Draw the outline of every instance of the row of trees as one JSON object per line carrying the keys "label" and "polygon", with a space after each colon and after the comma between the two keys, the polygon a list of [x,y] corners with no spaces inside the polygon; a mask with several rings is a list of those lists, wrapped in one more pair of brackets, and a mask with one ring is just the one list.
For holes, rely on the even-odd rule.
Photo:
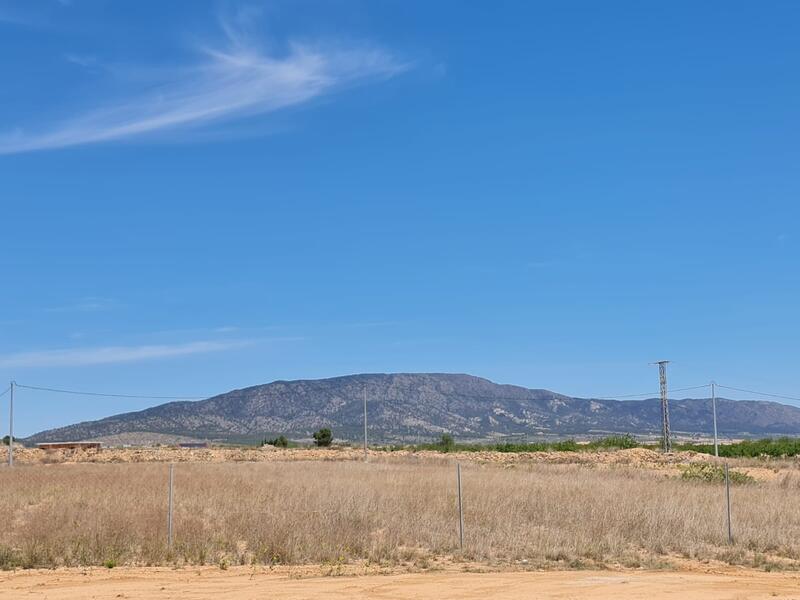
{"label": "row of trees", "polygon": [[[319,447],[327,447],[331,445],[333,440],[332,432],[330,428],[322,428],[314,433],[313,437],[315,445]],[[452,434],[444,433],[436,445],[445,451],[449,451],[453,449],[455,444]],[[286,449],[289,445],[289,441],[285,436],[281,435],[276,438],[271,439],[265,438],[261,445],[269,445]]]}
{"label": "row of trees", "polygon": [[[330,428],[322,428],[313,434],[314,444],[319,447],[327,447],[331,445],[333,440],[332,432]],[[449,451],[455,448],[455,443],[452,435],[446,433],[441,435],[440,439],[435,445],[444,451]],[[261,445],[269,445],[286,449],[289,445],[289,441],[285,436],[281,435],[279,437],[271,439],[265,438]]]}
{"label": "row of trees", "polygon": [[[314,433],[313,437],[315,445],[319,447],[327,447],[331,445],[333,440],[332,432],[330,428],[322,428]],[[287,448],[289,445],[289,441],[285,436],[281,435],[273,439],[264,438],[262,445],[269,445],[282,448]]]}

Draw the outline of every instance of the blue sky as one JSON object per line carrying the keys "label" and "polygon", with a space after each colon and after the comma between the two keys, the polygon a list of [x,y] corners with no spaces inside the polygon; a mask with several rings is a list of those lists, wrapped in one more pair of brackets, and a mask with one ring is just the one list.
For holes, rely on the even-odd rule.
{"label": "blue sky", "polygon": [[[800,334],[798,248],[800,41],[796,34],[800,6],[791,2],[486,2],[118,2],[0,1],[0,380],[39,386],[153,395],[203,396],[278,379],[313,378],[360,372],[415,371],[467,372],[500,381],[588,397],[657,391],[656,359],[669,358],[672,387],[716,381],[797,396],[796,346]],[[85,398],[19,390],[17,432],[23,433],[155,404],[147,400]]]}

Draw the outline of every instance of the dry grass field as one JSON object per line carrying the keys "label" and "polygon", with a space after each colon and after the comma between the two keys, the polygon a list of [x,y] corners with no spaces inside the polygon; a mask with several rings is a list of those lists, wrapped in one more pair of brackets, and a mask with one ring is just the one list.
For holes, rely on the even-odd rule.
{"label": "dry grass field", "polygon": [[4,530],[0,542],[0,568],[102,565],[212,565],[223,569],[237,565],[320,564],[320,574],[337,574],[352,564],[434,570],[442,559],[480,563],[492,568],[671,567],[686,561],[717,561],[772,570],[800,567],[800,480],[794,467],[785,467],[776,476],[733,488],[734,545],[727,544],[723,485],[682,479],[672,471],[611,461],[602,465],[475,461],[463,464],[465,548],[459,551],[455,468],[449,456],[391,456],[385,453],[367,464],[351,460],[266,460],[258,462],[182,462],[175,466],[174,545],[167,545],[167,464],[161,462],[21,464],[13,469],[0,468],[0,487],[6,496],[0,510]]}

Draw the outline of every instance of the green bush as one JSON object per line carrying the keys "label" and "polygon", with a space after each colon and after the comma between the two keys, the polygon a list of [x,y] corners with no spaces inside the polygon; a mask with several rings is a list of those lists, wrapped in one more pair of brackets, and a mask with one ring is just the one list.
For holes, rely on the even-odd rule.
{"label": "green bush", "polygon": [[441,436],[439,441],[437,445],[441,451],[445,452],[449,452],[453,450],[455,446],[454,439],[452,435],[448,433],[441,434]]}
{"label": "green bush", "polygon": [[288,440],[285,436],[281,435],[279,437],[272,439],[265,439],[263,445],[269,445],[282,448],[287,448],[289,444]]}
{"label": "green bush", "polygon": [[[800,455],[800,438],[780,437],[782,438],[768,438],[756,440],[746,440],[736,443],[719,445],[719,456],[735,458],[750,458],[763,456],[778,457],[791,457]],[[713,444],[693,444],[689,443],[677,445],[675,449],[686,450],[709,454],[714,454]]]}
{"label": "green bush", "polygon": [[563,441],[555,442],[551,444],[551,449],[557,451],[577,451],[581,449],[577,442],[573,439],[569,439]]}
{"label": "green bush", "polygon": [[617,449],[627,449],[639,447],[640,445],[632,435],[628,434],[622,435],[614,435],[605,437],[587,444],[588,447],[595,448],[601,448],[606,449],[610,448]]}
{"label": "green bush", "polygon": [[12,549],[11,547],[4,545],[0,545],[0,570],[5,571],[20,567],[22,562],[19,549]]}
{"label": "green bush", "polygon": [[330,428],[322,428],[313,434],[313,438],[315,443],[318,447],[327,447],[331,445],[333,438]]}
{"label": "green bush", "polygon": [[438,442],[414,446],[414,450],[432,450],[449,452],[457,450],[467,452],[494,451],[507,453],[530,452],[565,452],[588,451],[600,449],[627,449],[643,446],[632,436],[627,434],[623,435],[614,435],[584,443],[579,443],[573,439],[548,442],[500,442],[492,444],[477,443],[469,444],[455,444],[450,434],[443,434]]}
{"label": "green bush", "polygon": [[[722,483],[725,479],[725,473],[724,468],[718,465],[706,464],[699,464],[695,463],[684,468],[680,478],[687,480],[703,481],[713,483]],[[744,473],[732,470],[728,470],[731,484],[750,484],[755,482],[754,478]]]}

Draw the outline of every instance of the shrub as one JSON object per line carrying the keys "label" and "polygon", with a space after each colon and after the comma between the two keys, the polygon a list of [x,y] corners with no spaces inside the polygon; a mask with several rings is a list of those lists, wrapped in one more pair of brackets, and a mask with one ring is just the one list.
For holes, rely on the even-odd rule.
{"label": "shrub", "polygon": [[611,435],[589,443],[588,446],[594,448],[601,448],[606,449],[610,448],[617,449],[627,449],[640,447],[640,445],[632,435],[628,434],[622,435]]}
{"label": "shrub", "polygon": [[581,448],[576,441],[572,439],[568,439],[563,441],[555,442],[551,446],[553,450],[558,451],[577,451],[581,449]]}
{"label": "shrub", "polygon": [[557,441],[519,442],[499,442],[492,444],[479,443],[463,444],[456,444],[450,434],[443,434],[439,440],[433,443],[415,445],[414,450],[434,450],[446,452],[456,451],[475,452],[488,450],[506,453],[531,452],[572,452],[601,449],[627,449],[641,446],[632,435],[614,435],[582,444],[572,439]]}
{"label": "shrub", "polygon": [[444,452],[449,452],[454,449],[455,445],[454,439],[452,435],[448,433],[445,433],[441,435],[440,439],[437,444],[440,450]]}
{"label": "shrub", "polygon": [[289,444],[288,440],[285,436],[281,435],[279,437],[272,439],[265,439],[264,445],[269,445],[282,448],[287,448]]}
{"label": "shrub", "polygon": [[313,434],[313,438],[315,443],[318,447],[327,447],[331,445],[333,438],[330,428],[322,428]]}
{"label": "shrub", "polygon": [[[720,483],[725,481],[725,472],[723,467],[717,465],[705,464],[691,464],[683,469],[681,476],[683,480],[694,480]],[[731,483],[736,484],[747,484],[754,483],[754,478],[744,473],[732,470],[728,470]]]}
{"label": "shrub", "polygon": [[[791,457],[800,455],[800,438],[780,437],[782,438],[770,438],[755,440],[746,440],[735,443],[719,445],[719,455],[723,457],[741,457],[752,458],[764,456],[779,457]],[[703,453],[714,454],[713,444],[682,444],[677,447],[681,450],[690,450]]]}
{"label": "shrub", "polygon": [[0,571],[5,571],[17,568],[21,566],[21,562],[19,552],[14,550],[8,546],[0,545]]}

